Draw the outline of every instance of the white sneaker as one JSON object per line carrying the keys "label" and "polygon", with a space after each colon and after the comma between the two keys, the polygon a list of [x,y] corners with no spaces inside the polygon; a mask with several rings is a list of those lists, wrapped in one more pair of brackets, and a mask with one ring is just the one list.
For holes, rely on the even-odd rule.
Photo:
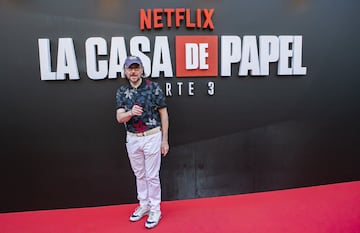
{"label": "white sneaker", "polygon": [[138,221],[143,217],[149,213],[149,207],[147,207],[139,206],[130,217],[130,221],[134,222],[137,221]]}
{"label": "white sneaker", "polygon": [[159,211],[150,211],[149,214],[149,216],[145,224],[145,227],[148,228],[154,228],[159,222],[161,218],[161,212]]}

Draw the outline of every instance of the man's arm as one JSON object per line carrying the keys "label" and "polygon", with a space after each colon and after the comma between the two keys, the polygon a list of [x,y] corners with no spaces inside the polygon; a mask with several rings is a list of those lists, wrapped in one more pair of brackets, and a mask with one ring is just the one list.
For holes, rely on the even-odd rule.
{"label": "man's arm", "polygon": [[116,115],[117,121],[120,123],[124,123],[128,121],[132,118],[132,111],[130,110],[126,112],[124,108],[119,108],[118,110],[117,108]]}
{"label": "man's arm", "polygon": [[161,121],[162,135],[161,152],[164,155],[162,156],[166,156],[169,150],[168,137],[169,120],[168,115],[167,108],[165,107],[158,110],[160,114]]}
{"label": "man's arm", "polygon": [[131,110],[127,111],[123,108],[119,108],[116,112],[116,116],[117,120],[119,123],[123,123],[127,122],[134,116],[138,116],[142,115],[143,111],[142,107],[138,106],[139,105],[134,105]]}

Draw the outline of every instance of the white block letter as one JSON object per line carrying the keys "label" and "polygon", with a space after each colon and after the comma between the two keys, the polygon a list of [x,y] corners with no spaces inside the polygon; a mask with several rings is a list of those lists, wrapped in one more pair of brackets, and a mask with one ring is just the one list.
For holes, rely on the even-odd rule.
{"label": "white block letter", "polygon": [[208,45],[207,43],[200,43],[199,46],[199,68],[202,70],[206,70],[210,67],[209,66],[206,62],[208,61],[206,60],[208,57],[209,56],[207,51]]}
{"label": "white block letter", "polygon": [[[151,63],[150,58],[143,53],[144,52],[150,52],[150,41],[147,37],[143,36],[136,36],[130,39],[130,54],[134,56],[138,56],[141,60],[144,68],[144,73],[145,77],[148,77],[151,73]],[[140,49],[141,47],[141,51]]]}
{"label": "white block letter", "polygon": [[193,96],[194,94],[194,82],[189,82],[188,85],[188,94],[189,96]]}
{"label": "white block letter", "polygon": [[302,36],[294,36],[294,40],[293,47],[294,55],[292,64],[293,68],[293,74],[296,75],[306,75],[307,71],[307,69],[306,67],[302,67]]}
{"label": "white block letter", "polygon": [[278,67],[278,75],[292,75],[292,69],[293,68],[289,67],[290,62],[289,62],[291,57],[293,56],[293,51],[289,48],[291,43],[293,42],[293,36],[279,36],[280,44],[280,51]]}
{"label": "white block letter", "polygon": [[87,38],[85,45],[86,51],[86,60],[87,74],[90,79],[97,80],[105,79],[108,73],[108,63],[106,60],[100,61],[97,62],[97,55],[107,55],[107,47],[106,40],[102,38],[98,37]]}
{"label": "white block letter", "polygon": [[260,36],[259,39],[259,55],[260,63],[261,75],[265,75],[263,76],[269,75],[269,63],[278,61],[279,57],[279,40],[277,36]]}
{"label": "white block letter", "polygon": [[172,96],[171,89],[172,86],[171,83],[167,83],[166,81],[166,89],[165,87],[166,93],[165,91],[166,95],[167,96]]}
{"label": "white block letter", "polygon": [[239,62],[241,58],[241,38],[238,36],[221,36],[221,76],[231,76],[231,64]]}
{"label": "white block letter", "polygon": [[243,38],[242,59],[240,63],[239,74],[239,76],[247,76],[249,71],[251,75],[260,75],[260,69],[258,51],[256,36],[244,36]]}
{"label": "white block letter", "polygon": [[[172,65],[171,60],[169,45],[167,36],[157,36],[156,35],[155,40],[152,70],[152,77],[158,77],[160,76],[160,72],[163,71],[165,77],[173,77]],[[162,64],[161,62],[162,59]]]}
{"label": "white block letter", "polygon": [[50,44],[50,40],[48,39],[38,39],[39,53],[40,70],[41,80],[56,80],[56,74],[55,72],[51,72],[51,63]]}
{"label": "white block letter", "polygon": [[72,80],[76,80],[80,79],[77,64],[74,46],[72,38],[59,38],[58,52],[57,63],[57,80],[65,80],[65,74],[69,74],[69,79]]}
{"label": "white block letter", "polygon": [[124,79],[125,75],[123,72],[123,68],[125,60],[127,56],[126,48],[125,43],[124,37],[112,37],[111,41],[111,45],[109,63],[109,79],[113,79],[117,77],[117,72],[118,74],[119,72]]}
{"label": "white block letter", "polygon": [[186,43],[185,45],[186,63],[185,62],[187,71],[188,70],[192,70],[197,69],[199,65],[198,64],[199,59],[198,56],[198,45],[194,43]]}

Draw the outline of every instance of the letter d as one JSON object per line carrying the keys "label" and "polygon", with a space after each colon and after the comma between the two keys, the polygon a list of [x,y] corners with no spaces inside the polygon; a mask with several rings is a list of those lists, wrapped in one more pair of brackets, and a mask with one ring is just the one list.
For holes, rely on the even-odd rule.
{"label": "letter d", "polygon": [[185,46],[186,68],[188,70],[193,70],[198,68],[199,64],[198,63],[199,59],[198,50],[199,52],[198,45],[195,43],[186,43]]}

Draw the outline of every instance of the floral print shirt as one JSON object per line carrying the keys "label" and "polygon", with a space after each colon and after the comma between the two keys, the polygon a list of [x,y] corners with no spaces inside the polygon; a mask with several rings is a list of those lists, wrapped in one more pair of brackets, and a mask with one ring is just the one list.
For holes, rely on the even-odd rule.
{"label": "floral print shirt", "polygon": [[139,87],[133,88],[130,84],[124,85],[119,88],[116,93],[116,109],[122,108],[126,111],[130,111],[135,103],[143,108],[143,114],[140,116],[133,116],[125,125],[127,131],[134,133],[141,133],[156,127],[161,126],[161,122],[160,115],[158,110],[167,106],[165,100],[165,96],[163,92],[158,83],[151,81],[147,79],[142,79],[142,82]]}

